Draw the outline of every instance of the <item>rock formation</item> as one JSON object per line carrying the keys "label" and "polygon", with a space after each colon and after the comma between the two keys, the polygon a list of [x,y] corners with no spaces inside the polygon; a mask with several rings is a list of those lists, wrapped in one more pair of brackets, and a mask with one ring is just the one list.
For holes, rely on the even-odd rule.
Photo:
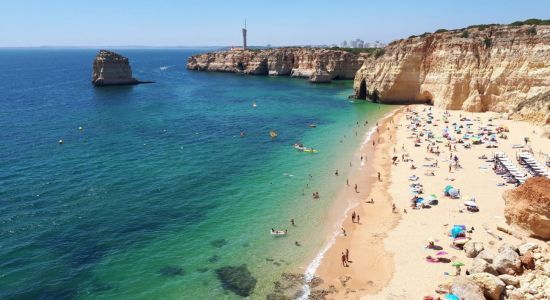
{"label": "rock formation", "polygon": [[505,201],[505,214],[506,222],[513,227],[527,232],[529,235],[547,240],[550,239],[550,179],[542,177],[531,177],[524,184],[512,190],[505,192],[503,196]]}
{"label": "rock formation", "polygon": [[132,77],[132,71],[127,58],[114,52],[106,50],[100,50],[93,63],[92,85],[97,86],[127,85],[146,83],[138,80]]}
{"label": "rock formation", "polygon": [[473,112],[488,111],[506,112],[541,123],[550,123],[550,25],[524,26],[495,26],[481,27],[435,33],[394,41],[383,49],[365,58],[364,64],[357,73],[354,82],[354,93],[356,98],[365,99],[376,90],[382,103],[430,103],[445,109],[460,109]]}
{"label": "rock formation", "polygon": [[193,70],[237,73],[255,75],[286,76],[307,78],[312,82],[317,83],[328,82],[339,79],[353,79],[357,71],[362,65],[364,58],[360,55],[345,51],[319,48],[277,48],[268,50],[224,51],[214,52],[196,55],[189,57],[187,63],[187,68]]}

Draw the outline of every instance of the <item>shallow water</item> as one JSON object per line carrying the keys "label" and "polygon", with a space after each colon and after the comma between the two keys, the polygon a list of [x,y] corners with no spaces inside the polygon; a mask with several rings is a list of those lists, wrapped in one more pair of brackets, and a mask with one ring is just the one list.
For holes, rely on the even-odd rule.
{"label": "shallow water", "polygon": [[[333,177],[334,168],[345,170],[349,155],[356,149],[368,127],[359,126],[357,138],[354,134],[355,122],[374,121],[392,108],[363,102],[353,103],[346,98],[352,93],[350,80],[324,85],[311,85],[306,80],[186,71],[185,63],[188,56],[205,50],[118,50],[130,58],[135,77],[157,83],[128,87],[94,88],[90,84],[91,64],[97,50],[0,50],[0,196],[0,298],[31,298],[54,299],[89,298],[146,299],[241,298],[236,293],[222,286],[217,270],[223,267],[245,265],[256,281],[250,298],[265,298],[282,272],[299,270],[321,247],[327,238],[324,221],[332,197],[346,179]],[[322,151],[316,154],[299,153],[291,146],[296,140]],[[270,228],[289,229],[289,236],[274,238],[269,233]],[[321,201],[311,201],[311,191],[321,192]],[[269,130],[277,130],[280,134],[275,140],[269,137]],[[296,228],[289,225],[290,218],[296,219]],[[317,128],[308,128],[308,123],[317,123]],[[247,132],[244,138],[239,137],[240,130]]]}

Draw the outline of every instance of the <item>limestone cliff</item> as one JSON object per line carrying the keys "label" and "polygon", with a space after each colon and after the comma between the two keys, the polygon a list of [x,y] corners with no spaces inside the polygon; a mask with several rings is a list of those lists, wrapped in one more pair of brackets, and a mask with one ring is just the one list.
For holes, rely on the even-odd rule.
{"label": "limestone cliff", "polygon": [[126,85],[144,83],[132,77],[132,71],[127,58],[114,52],[106,50],[100,50],[100,51],[95,58],[93,64],[92,85],[97,86]]}
{"label": "limestone cliff", "polygon": [[377,54],[366,58],[364,64],[357,73],[354,82],[354,92],[356,97],[362,99],[371,96],[376,89],[381,103],[432,103],[441,108],[471,111],[488,111],[509,112],[519,116],[543,123],[550,123],[550,25],[525,26],[493,26],[436,33],[394,41]]}
{"label": "limestone cliff", "polygon": [[249,50],[243,51],[224,51],[214,52],[196,55],[189,57],[187,64],[187,68],[193,70],[240,73],[244,74],[282,76],[300,77],[307,78],[312,82],[329,82],[336,79],[353,79],[357,71],[361,66],[363,62],[363,57],[357,54],[339,50],[308,48],[278,48],[258,51]]}

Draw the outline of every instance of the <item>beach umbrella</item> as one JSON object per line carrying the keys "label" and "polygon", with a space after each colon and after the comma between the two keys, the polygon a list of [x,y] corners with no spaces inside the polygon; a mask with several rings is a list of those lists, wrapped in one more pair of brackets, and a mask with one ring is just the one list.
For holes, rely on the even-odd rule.
{"label": "beach umbrella", "polygon": [[454,238],[461,234],[464,231],[463,228],[459,227],[453,227],[451,230],[451,236]]}
{"label": "beach umbrella", "polygon": [[477,205],[474,201],[468,200],[470,201],[466,201],[465,200],[464,205],[468,206],[477,207]]}
{"label": "beach umbrella", "polygon": [[460,261],[456,261],[452,263],[452,266],[457,267],[464,266],[464,263]]}
{"label": "beach umbrella", "polygon": [[439,256],[447,255],[448,253],[444,251],[440,251],[435,254]]}
{"label": "beach umbrella", "polygon": [[447,185],[444,189],[444,194],[445,192],[447,194],[451,188],[452,189],[454,188],[450,185]]}
{"label": "beach umbrella", "polygon": [[454,197],[458,197],[459,193],[459,190],[454,188],[450,189],[448,192],[449,196]]}
{"label": "beach umbrella", "polygon": [[461,299],[457,296],[453,294],[446,294],[445,297],[446,300],[459,300]]}

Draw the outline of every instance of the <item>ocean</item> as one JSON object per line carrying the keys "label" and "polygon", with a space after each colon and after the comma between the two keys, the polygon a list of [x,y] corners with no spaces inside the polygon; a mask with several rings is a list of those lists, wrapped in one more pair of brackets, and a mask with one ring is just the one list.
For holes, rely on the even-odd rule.
{"label": "ocean", "polygon": [[[185,65],[188,56],[206,51],[202,49],[113,49],[129,58],[136,78],[157,83],[133,86],[94,88],[91,84],[91,66],[98,49],[2,49],[0,53],[0,282],[0,299],[241,299],[264,299],[276,290],[274,284],[284,272],[301,273],[324,246],[334,226],[326,222],[334,196],[345,183],[345,176],[334,177],[335,168],[345,175],[352,154],[357,150],[370,126],[393,108],[361,101],[349,101],[353,82],[343,81],[315,85],[301,79],[187,71]],[[299,152],[291,146],[297,142],[319,150],[319,154]],[[270,234],[271,228],[288,230],[288,235],[276,238]],[[311,194],[317,190],[322,198],[313,201]],[[279,134],[275,139],[268,135],[273,129]]]}

